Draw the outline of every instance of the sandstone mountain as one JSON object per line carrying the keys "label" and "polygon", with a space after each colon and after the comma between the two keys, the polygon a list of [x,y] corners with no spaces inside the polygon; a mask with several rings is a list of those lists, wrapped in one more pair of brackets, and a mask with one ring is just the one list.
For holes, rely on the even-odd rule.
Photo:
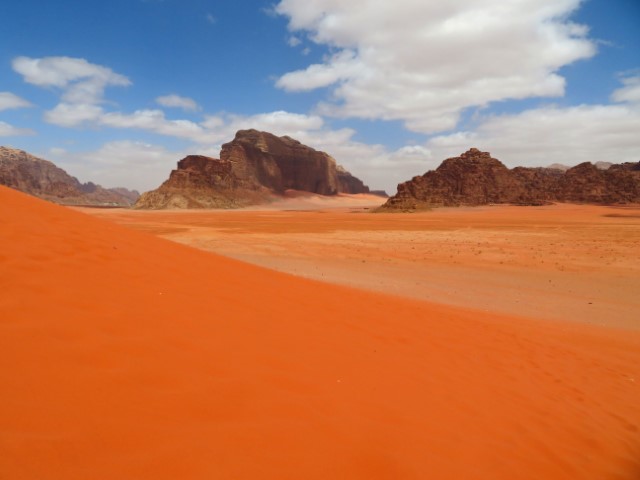
{"label": "sandstone mountain", "polygon": [[232,208],[267,202],[289,189],[299,190],[324,195],[334,195],[340,193],[366,193],[370,190],[362,182],[336,163],[330,155],[313,149],[287,136],[279,137],[269,133],[255,130],[239,130],[233,141],[223,144],[219,159],[197,155],[190,155],[179,161],[176,170],[172,171],[169,178],[157,189],[143,194],[136,204],[137,208],[159,209],[164,208]]}
{"label": "sandstone mountain", "polygon": [[556,202],[594,203],[599,204],[630,203],[640,202],[640,162],[611,165],[606,170],[587,162],[565,170],[557,168],[532,168],[518,167],[509,169],[488,153],[473,148],[457,157],[447,159],[435,170],[398,185],[398,192],[383,205],[382,210],[411,210],[429,207],[498,204],[540,205]]}
{"label": "sandstone mountain", "polygon": [[106,205],[129,206],[133,205],[139,196],[138,192],[121,188],[107,189],[90,182],[83,184],[50,161],[36,157],[24,151],[0,146],[0,184],[10,187],[41,198],[58,203],[72,205]]}

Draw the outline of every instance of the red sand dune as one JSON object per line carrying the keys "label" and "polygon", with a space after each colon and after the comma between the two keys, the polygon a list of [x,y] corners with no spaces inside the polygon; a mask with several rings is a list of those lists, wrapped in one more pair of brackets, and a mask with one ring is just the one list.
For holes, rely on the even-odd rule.
{"label": "red sand dune", "polygon": [[0,479],[357,479],[632,479],[640,476],[640,333],[573,323],[535,321],[437,305],[304,280],[202,252],[73,211],[0,187],[0,386]]}

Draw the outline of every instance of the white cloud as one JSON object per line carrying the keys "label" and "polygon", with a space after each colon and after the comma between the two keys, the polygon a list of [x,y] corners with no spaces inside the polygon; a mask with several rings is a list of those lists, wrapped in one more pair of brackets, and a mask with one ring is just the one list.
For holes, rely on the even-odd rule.
{"label": "white cloud", "polygon": [[623,87],[614,91],[610,99],[615,102],[621,102],[640,103],[640,76],[636,76],[634,77],[628,77],[622,79]]}
{"label": "white cloud", "polygon": [[15,127],[7,123],[0,121],[0,137],[25,136],[33,135],[35,134],[34,130]]}
{"label": "white cloud", "polygon": [[92,104],[101,103],[106,86],[127,86],[131,84],[130,80],[126,77],[116,73],[106,67],[90,63],[83,58],[57,57],[31,58],[22,56],[14,59],[12,65],[14,71],[21,74],[26,82],[41,87],[56,87],[64,90],[62,98],[63,102],[73,104]]}
{"label": "white cloud", "polygon": [[409,145],[392,152],[381,145],[372,145],[355,142],[350,135],[333,141],[328,134],[325,139],[321,133],[310,132],[304,139],[310,145],[329,153],[372,187],[385,189],[390,195],[396,193],[396,185],[438,167],[445,158],[458,156],[472,147],[487,151],[511,168],[518,166],[547,166],[556,162],[572,166],[584,162],[606,161],[615,163],[640,161],[640,141],[638,137],[638,126],[640,122],[640,106],[632,104],[616,105],[584,105],[567,108],[551,106],[529,110],[518,114],[481,117],[475,130],[457,132],[433,137],[423,145]]}
{"label": "white cloud", "polygon": [[303,41],[299,38],[295,36],[290,36],[287,41],[288,45],[292,47],[295,47],[301,44],[302,42]]}
{"label": "white cloud", "polygon": [[[155,133],[200,142],[206,141],[204,128],[189,120],[169,120],[161,110],[137,110],[130,114],[119,112],[108,112],[100,105],[103,101],[104,91],[108,86],[126,86],[132,83],[124,76],[113,72],[110,68],[90,63],[84,59],[65,57],[48,57],[36,59],[25,57],[18,57],[13,60],[13,70],[23,75],[26,82],[43,87],[56,87],[62,89],[61,102],[52,109],[44,113],[43,117],[46,122],[63,127],[75,127],[88,126],[92,127],[131,128],[141,129]],[[198,110],[198,106],[192,99],[175,95],[161,96],[155,100],[164,106],[177,107],[187,110]]]}
{"label": "white cloud", "polygon": [[202,125],[206,130],[209,143],[223,143],[232,140],[237,130],[252,129],[269,132],[279,136],[288,135],[294,138],[305,135],[310,131],[318,131],[323,128],[324,122],[320,116],[299,114],[282,111],[271,112],[247,116],[229,114],[218,116],[208,116]]}
{"label": "white cloud", "polygon": [[[551,92],[562,93],[565,81],[550,69],[536,82],[531,82],[530,71],[520,72],[514,64],[508,77],[503,64],[494,67],[505,75],[487,76],[483,66],[470,58],[471,67],[482,70],[476,77],[466,78],[465,67],[444,61],[430,72],[419,71],[419,64],[411,64],[410,52],[404,52],[409,69],[390,73],[387,78],[380,77],[381,67],[397,60],[384,60],[383,50],[378,51],[380,64],[372,63],[354,39],[352,43],[348,35],[341,39],[336,52],[320,65],[281,77],[291,89],[338,85],[334,93],[345,101],[342,107],[331,104],[321,105],[314,115],[278,111],[249,115],[220,114],[204,116],[202,121],[169,118],[160,109],[144,109],[131,112],[112,111],[100,104],[106,86],[124,84],[121,77],[106,68],[83,61],[95,74],[87,76],[82,68],[43,67],[21,66],[25,79],[42,86],[62,88],[61,103],[44,114],[45,121],[65,127],[102,127],[139,130],[185,140],[192,145],[182,150],[170,150],[160,146],[136,142],[110,142],[93,152],[74,154],[51,151],[71,173],[110,186],[120,185],[144,190],[154,188],[167,178],[176,161],[188,154],[201,154],[218,157],[221,144],[232,140],[237,130],[253,128],[292,137],[316,149],[325,151],[373,188],[383,188],[393,195],[396,184],[436,167],[445,158],[458,155],[473,146],[490,152],[510,166],[523,165],[540,166],[556,163],[576,164],[582,161],[606,160],[616,162],[640,160],[640,147],[637,137],[637,127],[640,123],[639,101],[640,77],[627,77],[611,97],[618,105],[585,105],[566,108],[548,106],[510,115],[479,116],[473,119],[477,126],[473,130],[435,136],[423,145],[411,145],[392,151],[383,145],[362,143],[354,139],[355,131],[349,128],[332,129],[323,119],[322,113],[336,114],[338,108],[366,117],[373,111],[380,111],[380,118],[401,118],[415,130],[428,131],[456,124],[461,106],[474,105],[485,92],[502,91],[505,98],[526,91],[528,95],[545,95]],[[584,35],[584,28],[553,20],[543,35],[552,36],[563,31],[560,25],[572,35]],[[187,108],[197,104],[189,98],[169,95],[155,100],[164,106]],[[575,53],[569,50],[543,53],[547,65],[564,62]],[[463,15],[441,28],[459,32],[461,22],[471,29],[477,28]],[[0,123],[0,135],[26,135],[34,132]],[[571,1],[560,1],[555,12],[540,12],[540,19],[565,13]],[[316,0],[310,3],[311,10],[329,0]],[[534,7],[541,0],[528,0]],[[449,12],[449,2],[441,8]],[[454,48],[444,44],[443,50]],[[446,81],[453,81],[449,90]],[[33,76],[41,70],[41,77]]]}
{"label": "white cloud", "polygon": [[205,17],[208,23],[212,24],[212,25],[217,23],[217,19],[213,14],[209,13],[207,13]]}
{"label": "white cloud", "polygon": [[276,85],[288,91],[301,91],[331,86],[332,101],[321,106],[320,112],[328,115],[404,121],[410,130],[427,133],[455,128],[462,109],[473,106],[483,106],[499,100],[562,96],[564,92],[564,79],[557,74],[558,68],[595,54],[595,45],[586,38],[587,28],[568,22],[567,17],[580,5],[580,0],[526,0],[515,2],[500,0],[452,0],[445,2],[414,0],[345,2],[334,0],[281,0],[275,8],[277,13],[288,17],[290,32],[304,32],[316,43],[328,46],[335,52],[322,63],[282,75]]}
{"label": "white cloud", "polygon": [[208,142],[207,134],[203,127],[189,120],[173,120],[167,119],[161,110],[137,110],[130,114],[119,112],[105,112],[102,107],[94,105],[60,103],[52,110],[45,112],[44,119],[49,123],[64,127],[79,127],[84,126],[117,128],[126,129],[140,129],[161,135],[185,139],[198,142]]}
{"label": "white cloud", "polygon": [[640,123],[640,107],[628,105],[582,105],[568,108],[561,108],[553,106],[529,110],[518,114],[485,117],[474,131],[434,137],[425,145],[431,153],[431,158],[438,164],[447,157],[456,156],[473,146],[488,152],[510,167],[519,166],[546,166],[553,163],[573,165],[583,162],[609,161],[615,163],[640,160],[640,141],[637,136]]}
{"label": "white cloud", "polygon": [[198,111],[200,108],[196,102],[192,99],[187,97],[180,96],[175,94],[163,96],[155,98],[156,103],[162,106],[167,107],[174,108],[178,108],[182,109],[186,111]]}
{"label": "white cloud", "polygon": [[51,110],[44,113],[43,117],[46,122],[63,127],[72,127],[80,125],[84,123],[93,122],[97,121],[103,113],[103,109],[99,106],[88,104],[82,104],[60,103]]}
{"label": "white cloud", "polygon": [[0,92],[0,111],[4,110],[21,108],[32,107],[32,104],[26,100],[10,92]]}
{"label": "white cloud", "polygon": [[[637,84],[635,79],[622,79],[624,87],[615,91],[613,97],[623,103],[616,105],[582,105],[571,107],[562,107],[551,105],[514,114],[489,115],[475,119],[477,125],[473,130],[456,132],[433,137],[423,145],[409,145],[392,152],[379,145],[358,144],[349,138],[334,144],[329,141],[321,145],[330,153],[347,164],[355,174],[373,186],[386,189],[392,195],[397,184],[436,168],[447,158],[458,156],[472,147],[487,151],[511,168],[518,166],[547,166],[556,162],[572,166],[584,162],[606,161],[616,163],[640,161],[640,141],[637,128],[640,124],[640,103],[632,103],[636,97],[632,94]],[[315,142],[323,140],[319,135]]]}
{"label": "white cloud", "polygon": [[195,141],[205,141],[205,131],[200,125],[188,120],[171,120],[167,119],[162,111],[158,110],[138,110],[130,114],[125,114],[118,112],[114,112],[104,113],[99,119],[99,124],[104,126],[116,128],[135,128],[144,130],[163,135],[187,139]]}
{"label": "white cloud", "polygon": [[331,57],[328,63],[312,65],[303,71],[297,71],[286,74],[277,81],[276,85],[290,91],[308,91],[323,87],[326,87],[339,81],[356,77],[367,68],[356,59],[355,53],[349,50],[345,50]]}
{"label": "white cloud", "polygon": [[167,179],[171,170],[176,168],[176,162],[189,153],[185,151],[171,151],[162,146],[140,142],[128,141],[113,141],[105,144],[95,151],[88,151],[73,153],[61,148],[53,148],[49,150],[48,158],[72,175],[77,177],[83,182],[92,181],[106,187],[123,187],[145,191],[157,188],[163,181]]}
{"label": "white cloud", "polygon": [[131,84],[129,79],[104,66],[93,64],[82,58],[58,57],[31,58],[27,57],[17,57],[12,62],[13,70],[21,74],[26,82],[41,87],[54,87],[62,89],[61,102],[51,110],[45,112],[43,117],[46,122],[65,127],[73,127],[84,124],[98,123],[104,113],[103,108],[98,105],[103,102],[104,90],[109,86],[127,86]]}

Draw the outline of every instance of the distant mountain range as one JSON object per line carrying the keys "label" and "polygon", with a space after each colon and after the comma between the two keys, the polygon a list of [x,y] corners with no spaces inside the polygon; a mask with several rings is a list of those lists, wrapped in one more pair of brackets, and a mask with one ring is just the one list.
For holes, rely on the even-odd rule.
{"label": "distant mountain range", "polygon": [[402,211],[445,206],[472,206],[492,204],[542,205],[555,202],[609,204],[640,203],[640,162],[595,165],[588,162],[566,169],[554,165],[549,168],[534,168],[518,167],[510,169],[487,153],[473,148],[458,157],[446,159],[438,168],[399,185],[397,194],[390,198],[380,209],[390,211]]}
{"label": "distant mountain range", "polygon": [[[142,194],[122,188],[105,188],[91,182],[82,183],[51,162],[14,148],[0,147],[0,184],[58,203],[71,205],[120,206],[152,209],[165,208],[231,208],[268,202],[292,189],[323,195],[373,193],[385,196],[384,192],[373,192],[326,153],[315,150],[289,137],[278,137],[267,132],[240,130],[232,141],[223,146],[219,159],[197,155],[189,155],[178,162],[178,167],[158,189]],[[398,185],[398,191],[380,209],[390,211],[401,211],[442,206],[468,206],[494,204],[541,205],[557,202],[607,204],[640,203],[640,162],[613,164],[607,162],[585,163],[572,167],[554,164],[546,168],[507,167],[488,153],[473,148],[458,157],[448,158],[436,169]]]}
{"label": "distant mountain range", "polygon": [[125,188],[105,188],[91,182],[82,183],[52,162],[34,156],[21,150],[0,146],[0,185],[4,185],[53,202],[68,205],[125,206],[132,206],[139,197],[139,193]]}

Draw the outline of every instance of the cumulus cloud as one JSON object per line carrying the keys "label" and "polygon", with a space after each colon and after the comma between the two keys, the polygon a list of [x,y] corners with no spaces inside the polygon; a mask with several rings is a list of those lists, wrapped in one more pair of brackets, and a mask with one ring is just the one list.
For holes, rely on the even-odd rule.
{"label": "cumulus cloud", "polygon": [[15,58],[12,62],[12,66],[15,71],[23,76],[24,80],[28,83],[42,87],[56,87],[65,90],[62,98],[63,102],[75,104],[92,104],[101,103],[106,86],[127,86],[131,84],[128,78],[114,72],[109,68],[91,63],[82,58],[56,57],[32,58],[22,56]]}
{"label": "cumulus cloud", "polygon": [[359,73],[364,72],[367,67],[356,59],[356,55],[353,51],[345,50],[331,57],[326,64],[318,64],[312,65],[305,70],[292,72],[284,75],[277,81],[276,85],[290,91],[308,91],[331,85],[341,80],[357,77]]}
{"label": "cumulus cloud", "polygon": [[458,155],[473,146],[489,152],[509,166],[546,166],[553,163],[573,165],[583,162],[609,161],[615,163],[640,160],[640,143],[638,139],[638,126],[640,122],[640,107],[628,105],[581,105],[568,108],[549,106],[525,111],[518,114],[491,116],[484,119],[474,131],[462,132],[434,137],[426,145],[430,152],[430,158],[441,160],[445,158]]}
{"label": "cumulus cloud", "polygon": [[637,134],[640,123],[640,104],[636,100],[638,80],[634,77],[622,79],[623,87],[614,91],[612,98],[621,103],[610,105],[580,105],[569,107],[549,105],[512,114],[478,116],[474,121],[475,127],[469,130],[434,136],[422,145],[410,145],[391,151],[379,145],[365,145],[356,143],[349,137],[345,142],[329,143],[322,145],[337,158],[343,159],[355,173],[371,185],[386,189],[388,193],[395,194],[397,184],[436,168],[446,158],[457,156],[473,147],[489,152],[508,166],[546,166],[556,163],[572,166],[584,162],[606,161],[615,163],[640,161],[640,142]]}
{"label": "cumulus cloud", "polygon": [[310,131],[317,131],[323,128],[324,122],[320,116],[299,114],[283,111],[275,111],[248,116],[229,114],[214,116],[208,116],[201,125],[208,132],[209,142],[219,143],[229,141],[234,137],[236,131],[246,129],[254,129],[269,132],[279,136],[288,135],[295,138],[305,135]]}
{"label": "cumulus cloud", "polygon": [[[95,126],[104,126],[114,128],[135,128],[149,131],[154,133],[197,141],[204,141],[204,129],[197,124],[188,120],[169,120],[161,110],[137,110],[132,113],[108,112],[102,106],[105,89],[109,86],[126,86],[131,84],[129,79],[104,66],[93,64],[81,58],[59,57],[32,58],[24,57],[16,57],[12,63],[14,70],[22,75],[26,82],[42,87],[56,87],[62,90],[61,101],[52,109],[45,112],[43,117],[46,122],[63,127]],[[162,96],[155,100],[164,106],[177,107],[187,110],[197,110],[198,106],[192,99],[175,95]],[[0,106],[3,101],[16,103],[18,97],[0,96]]]}
{"label": "cumulus cloud", "polygon": [[15,127],[5,122],[0,121],[0,137],[26,136],[33,135],[35,134],[34,130]]}
{"label": "cumulus cloud", "polygon": [[63,127],[73,127],[85,123],[97,121],[103,113],[103,109],[99,106],[90,104],[78,104],[60,103],[51,110],[45,112],[43,117],[46,122]]}
{"label": "cumulus cloud", "polygon": [[194,141],[199,143],[208,141],[207,133],[203,127],[193,121],[180,119],[174,120],[168,119],[163,111],[149,109],[137,110],[131,113],[115,112],[107,112],[100,106],[88,104],[74,104],[60,103],[53,109],[44,113],[44,120],[52,124],[63,127],[80,127],[84,126],[117,128],[122,129],[139,129],[161,135],[179,138]]}
{"label": "cumulus cloud", "polygon": [[615,102],[621,102],[640,103],[640,76],[636,76],[632,77],[622,78],[623,87],[614,91],[610,99]]}
{"label": "cumulus cloud", "polygon": [[55,57],[33,58],[21,56],[16,58],[12,62],[12,67],[17,73],[21,74],[26,82],[43,88],[58,88],[62,90],[61,101],[56,107],[44,113],[44,119],[49,123],[65,127],[71,127],[86,123],[98,121],[103,113],[103,109],[99,105],[104,102],[104,90],[110,86],[131,86],[130,80],[123,75],[116,73],[107,67],[91,63],[82,58],[62,57]]}
{"label": "cumulus cloud", "polygon": [[84,182],[89,181],[97,182],[106,187],[123,187],[145,191],[157,188],[162,182],[168,178],[169,173],[175,166],[177,161],[191,152],[169,150],[162,146],[142,142],[128,141],[114,141],[106,143],[95,151],[70,152],[62,148],[51,148],[46,158],[53,160],[56,164]]}
{"label": "cumulus cloud", "polygon": [[180,96],[175,94],[170,95],[162,96],[155,98],[156,103],[162,106],[172,108],[178,108],[182,109],[186,111],[198,111],[200,108],[196,102],[192,99],[187,97]]}
{"label": "cumulus cloud", "polygon": [[640,142],[637,134],[640,123],[640,105],[624,103],[617,105],[582,105],[571,107],[562,107],[551,105],[514,114],[492,115],[477,118],[475,129],[434,136],[422,145],[408,145],[393,151],[382,146],[358,143],[348,136],[335,142],[312,133],[306,138],[310,145],[330,153],[371,186],[384,189],[391,194],[396,193],[396,185],[438,167],[444,159],[457,156],[473,147],[489,152],[508,166],[546,166],[556,163],[572,166],[584,162],[606,161],[615,163],[640,161]]}
{"label": "cumulus cloud", "polygon": [[33,105],[26,100],[10,92],[0,92],[0,111],[4,110],[30,107]]}
{"label": "cumulus cloud", "polygon": [[162,111],[158,110],[139,110],[129,114],[125,114],[118,112],[114,112],[104,113],[99,120],[100,125],[116,128],[136,128],[152,132],[157,134],[187,139],[201,142],[206,140],[206,135],[204,129],[196,123],[188,120],[173,120],[167,119]]}
{"label": "cumulus cloud", "polygon": [[442,2],[418,0],[340,2],[333,0],[281,0],[275,7],[276,13],[288,17],[290,32],[303,32],[315,43],[327,46],[334,52],[321,63],[310,65],[305,69],[287,73],[278,79],[277,86],[288,91],[302,91],[330,86],[332,100],[321,106],[321,114],[374,119],[403,120],[408,128],[417,132],[430,133],[455,128],[463,109],[502,100],[535,97],[556,97],[564,94],[565,81],[557,72],[560,67],[596,54],[595,44],[587,39],[588,29],[566,20],[579,5],[581,0],[529,0],[508,3],[502,0],[452,1]]}

